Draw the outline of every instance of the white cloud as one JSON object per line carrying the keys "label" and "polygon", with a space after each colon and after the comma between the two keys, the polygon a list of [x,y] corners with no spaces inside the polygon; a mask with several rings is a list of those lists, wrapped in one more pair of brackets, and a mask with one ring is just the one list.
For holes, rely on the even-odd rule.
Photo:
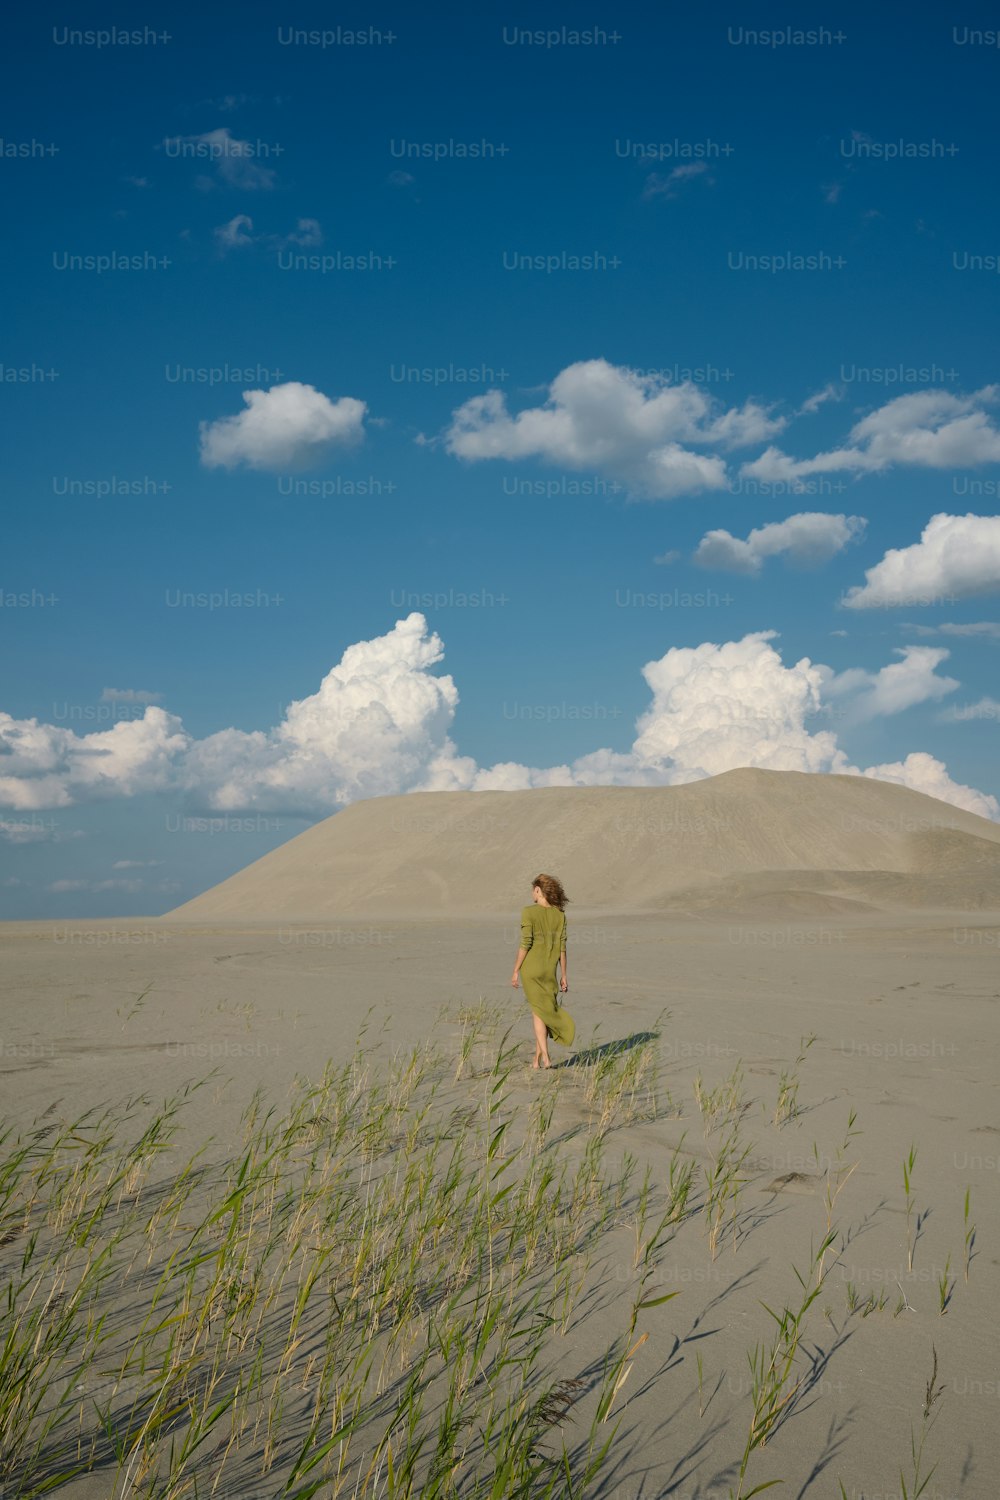
{"label": "white cloud", "polygon": [[140,891],[144,884],[141,879],[129,878],[120,878],[96,880],[85,878],[63,878],[50,883],[46,888],[51,893],[58,894],[83,891],[92,892],[126,891],[133,893]]}
{"label": "white cloud", "polygon": [[[56,842],[75,835],[60,835],[53,820],[41,821],[34,818],[30,820],[20,819],[0,819],[0,839],[15,844],[25,844],[43,842]],[[83,831],[77,831],[81,836]]]}
{"label": "white cloud", "polygon": [[[201,134],[170,138],[164,143],[171,155],[200,162],[207,162],[215,167],[218,179],[226,185],[242,191],[271,190],[275,184],[275,169],[262,164],[260,157],[266,160],[260,144],[242,140],[232,136],[227,125]],[[209,184],[212,179],[202,178],[201,183]]]}
{"label": "white cloud", "polygon": [[297,220],[296,228],[285,235],[254,233],[252,218],[245,214],[237,214],[228,222],[215,228],[213,233],[220,255],[232,250],[259,245],[275,250],[294,245],[300,247],[316,247],[324,241],[320,223],[314,218],[301,218]]}
{"label": "white cloud", "polygon": [[293,244],[303,247],[314,247],[320,245],[323,240],[323,234],[319,222],[313,218],[299,218],[296,225],[296,229],[284,237],[284,244]]}
{"label": "white cloud", "polygon": [[313,466],[321,462],[333,447],[350,445],[362,440],[366,403],[349,396],[333,401],[309,384],[287,382],[269,389],[242,392],[247,409],[238,415],[200,424],[201,462],[207,467],[233,468],[241,464],[256,469],[278,471]]}
{"label": "white cloud", "polygon": [[807,415],[814,414],[823,405],[830,401],[839,401],[843,399],[844,393],[843,388],[837,386],[832,383],[828,383],[823,388],[804,400],[795,415]]}
{"label": "white cloud", "polygon": [[902,549],[890,549],[878,564],[865,571],[866,583],[850,589],[842,602],[850,609],[950,602],[1000,589],[1000,516],[954,515],[939,512],[930,518],[918,542]]}
{"label": "white cloud", "polygon": [[777,633],[763,630],[723,644],[704,643],[694,648],[671,648],[660,660],[647,663],[642,673],[653,694],[653,702],[637,722],[638,734],[631,753],[639,767],[663,773],[664,779],[673,781],[677,770],[686,773],[683,779],[712,775],[741,765],[807,771],[838,769],[844,759],[830,730],[809,733],[804,720],[821,711],[822,670],[804,658],[788,669],[769,642]]}
{"label": "white cloud", "polygon": [[917,646],[893,648],[902,661],[888,664],[875,673],[860,669],[851,669],[835,674],[824,668],[823,694],[827,702],[837,702],[845,726],[874,718],[893,715],[924,702],[937,700],[960,687],[958,679],[936,676],[936,668],[951,655],[947,649]]}
{"label": "white cloud", "polygon": [[897,783],[995,821],[1000,819],[1000,804],[995,797],[964,785],[956,783],[950,778],[944,764],[926,752],[912,752],[904,761],[871,767],[860,773],[867,777]]}
{"label": "white cloud", "polygon": [[[647,200],[658,197],[673,199],[679,195],[679,189],[682,184],[709,172],[708,163],[703,161],[678,165],[666,174],[654,172],[647,175],[642,194],[643,199]],[[707,182],[712,183],[713,179],[709,177]]]}
{"label": "white cloud", "polygon": [[1000,388],[988,385],[964,398],[942,390],[915,392],[895,398],[856,423],[849,433],[849,446],[821,453],[809,460],[796,460],[773,446],[741,469],[745,475],[769,481],[789,481],[822,472],[845,471],[857,474],[883,471],[898,464],[935,468],[965,468],[1000,460],[1000,433],[983,407],[995,404]]}
{"label": "white cloud", "polygon": [[951,637],[990,640],[1000,640],[1000,622],[973,622],[965,623],[943,622],[937,625],[928,625],[911,622],[901,622],[901,628],[925,637],[943,634]]}
{"label": "white cloud", "polygon": [[251,217],[245,214],[238,214],[223,225],[216,227],[213,233],[220,251],[224,252],[231,250],[254,245],[253,222]]}
{"label": "white cloud", "polygon": [[987,639],[1000,639],[1000,622],[980,622],[960,623],[946,622],[937,627],[942,634],[958,637],[980,638]]}
{"label": "white cloud", "polygon": [[714,446],[729,449],[765,441],[783,428],[786,422],[753,400],[729,410],[690,380],[672,384],[655,374],[643,374],[598,358],[567,366],[551,383],[545,403],[510,416],[504,394],[495,389],[473,398],[455,410],[443,440],[449,454],[471,461],[535,459],[573,469],[592,468],[627,485],[636,495],[664,498],[710,489],[723,489],[727,482],[726,464],[719,456],[693,450]]}
{"label": "white cloud", "polygon": [[753,632],[736,641],[671,648],[641,669],[652,696],[628,750],[597,748],[567,764],[537,767],[510,761],[482,766],[460,753],[450,735],[459,696],[452,678],[431,672],[443,657],[443,644],[420,613],[412,613],[384,636],[350,645],[313,694],[289,704],[279,724],[262,732],[225,729],[198,741],[187,735],[177,719],[150,705],[141,720],[123,721],[110,730],[82,736],[31,721],[0,723],[0,747],[8,774],[0,782],[0,804],[22,807],[63,806],[78,800],[163,790],[185,795],[191,805],[221,811],[281,811],[305,817],[322,816],[360,798],[418,790],[515,788],[557,785],[678,785],[742,766],[865,775],[881,774],[951,802],[1000,816],[993,798],[950,781],[945,766],[920,751],[882,769],[852,766],[829,725],[837,715],[865,719],[893,714],[951,691],[958,685],[934,672],[947,653],[939,648],[912,646],[898,652],[902,659],[877,671],[837,672],[806,657],[786,667],[774,645],[775,631]]}
{"label": "white cloud", "polygon": [[151,704],[157,702],[163,694],[145,690],[125,689],[119,689],[111,687],[105,687],[101,692],[101,702],[117,702],[141,704]]}
{"label": "white cloud", "polygon": [[863,517],[807,512],[793,515],[780,522],[753,529],[745,540],[737,538],[725,529],[712,530],[703,536],[692,559],[701,566],[751,574],[759,573],[766,558],[782,554],[798,565],[816,565],[828,560],[862,535],[867,524]]}
{"label": "white cloud", "polygon": [[443,655],[443,644],[420,613],[412,613],[384,636],[350,646],[313,695],[290,704],[280,725],[264,733],[226,729],[194,744],[185,759],[183,776],[190,793],[217,810],[264,807],[311,813],[329,810],[360,798],[410,790],[421,778],[427,765],[445,745],[459,695],[450,676],[433,676],[429,670]]}
{"label": "white cloud", "polygon": [[988,722],[995,723],[1000,721],[1000,700],[986,696],[973,703],[949,706],[938,715],[939,721],[952,723],[969,722]]}
{"label": "white cloud", "polygon": [[[569,764],[545,769],[510,762],[479,769],[469,757],[458,757],[450,743],[429,767],[423,789],[517,789],[536,786],[607,784],[642,785],[682,784],[742,766],[810,772],[880,776],[997,820],[1000,806],[993,797],[952,781],[943,764],[922,751],[909,755],[904,762],[863,770],[850,763],[830,728],[809,729],[810,719],[822,724],[831,707],[827,692],[837,673],[804,657],[788,668],[770,643],[776,632],[763,630],[723,644],[704,643],[694,648],[672,648],[642,669],[652,693],[652,703],[636,723],[637,734],[630,752],[598,750]],[[855,695],[862,699],[861,717],[900,712],[910,702],[952,690],[948,679],[932,679],[933,662],[920,658],[893,665],[876,674],[861,672],[852,686],[841,677],[831,705],[837,711]]]}
{"label": "white cloud", "polygon": [[173,785],[175,761],[190,741],[178,718],[155,706],[146,706],[143,717],[120,721],[109,729],[80,736],[62,727],[39,723],[36,719],[18,720],[0,712],[0,762],[5,774],[0,775],[0,805],[23,810],[68,806],[75,802],[164,790]]}

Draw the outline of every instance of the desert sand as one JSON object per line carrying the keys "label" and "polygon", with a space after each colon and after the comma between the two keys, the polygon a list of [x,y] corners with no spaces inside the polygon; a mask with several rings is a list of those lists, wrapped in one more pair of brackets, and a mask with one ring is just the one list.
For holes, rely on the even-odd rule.
{"label": "desert sand", "polygon": [[[469,1140],[489,1108],[490,1074],[509,1024],[518,1048],[502,1102],[515,1139],[545,1097],[553,1108],[544,1151],[577,1165],[599,1137],[610,1174],[631,1183],[587,1254],[572,1259],[580,1286],[545,1338],[545,1382],[578,1381],[563,1415],[546,1433],[547,1452],[581,1443],[595,1415],[606,1349],[633,1350],[602,1435],[618,1422],[604,1466],[581,1493],[617,1500],[714,1500],[735,1493],[754,1403],[748,1354],[768,1346],[776,1327],[766,1309],[798,1308],[829,1223],[834,1233],[781,1396],[790,1397],[766,1443],[752,1450],[741,1492],[780,1478],[784,1495],[885,1500],[915,1491],[911,1439],[927,1429],[917,1484],[935,1464],[924,1500],[988,1500],[1000,1474],[996,1326],[1000,1232],[1000,1111],[997,1107],[1000,916],[1000,828],[927,797],[863,778],[743,771],[678,788],[416,795],[355,804],[163,919],[3,925],[2,1114],[18,1129],[73,1120],[88,1108],[135,1100],[134,1125],[179,1088],[216,1070],[184,1103],[179,1134],[155,1160],[150,1193],[211,1137],[206,1162],[240,1155],[241,1114],[256,1088],[283,1111],[295,1084],[350,1060],[363,1030],[375,1077],[431,1038],[447,1062],[435,1108],[463,1119]],[[577,1043],[548,1075],[532,1073],[528,1007],[509,985],[520,907],[539,868],[559,874],[571,896],[568,1005],[577,1022]],[[262,1476],[260,1437],[231,1452],[216,1495],[283,1495],[288,1451]],[[668,1200],[670,1175],[690,1166],[691,1194],[646,1263],[639,1188],[648,1165],[651,1204]],[[73,1500],[103,1500],[125,1492],[105,1449],[102,1467],[58,1487]],[[286,1437],[306,1433],[310,1379],[300,1355],[287,1376]],[[97,1364],[76,1382],[83,1428],[119,1391]],[[738,1161],[736,1194],[721,1203],[711,1187],[727,1161]],[[5,1279],[22,1264],[23,1235],[0,1239]],[[203,1443],[198,1494],[227,1442]],[[927,1422],[922,1414],[935,1355],[937,1395]],[[470,1054],[461,1051],[475,1015],[482,1021]],[[628,1089],[606,1086],[631,1065]]]}

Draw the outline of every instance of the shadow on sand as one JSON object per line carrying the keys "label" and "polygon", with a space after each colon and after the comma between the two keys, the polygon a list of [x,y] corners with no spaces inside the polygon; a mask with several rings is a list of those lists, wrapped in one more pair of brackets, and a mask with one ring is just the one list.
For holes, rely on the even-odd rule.
{"label": "shadow on sand", "polygon": [[643,1030],[624,1038],[611,1041],[582,1050],[559,1062],[553,1062],[552,1069],[565,1069],[593,1065],[628,1052],[637,1047],[644,1046],[658,1039],[662,1034],[658,1031]]}

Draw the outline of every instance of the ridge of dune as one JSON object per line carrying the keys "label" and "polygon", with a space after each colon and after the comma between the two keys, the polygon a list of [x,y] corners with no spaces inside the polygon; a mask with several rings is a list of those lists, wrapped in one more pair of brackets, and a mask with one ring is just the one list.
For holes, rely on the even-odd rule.
{"label": "ridge of dune", "polygon": [[1000,825],[895,783],[855,776],[739,768],[711,778],[671,787],[551,787],[520,791],[422,792],[361,800],[316,824],[212,888],[175,908],[160,920],[209,921],[221,919],[314,921],[337,915],[381,916],[470,914],[517,908],[530,899],[528,883],[540,869],[562,877],[576,908],[660,910],[691,902],[707,908],[788,892],[791,906],[831,910],[891,905],[978,909],[1000,905]]}

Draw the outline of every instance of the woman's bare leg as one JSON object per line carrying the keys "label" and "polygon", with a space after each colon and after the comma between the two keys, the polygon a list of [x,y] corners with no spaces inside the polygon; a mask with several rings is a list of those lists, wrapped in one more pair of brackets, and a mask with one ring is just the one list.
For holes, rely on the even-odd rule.
{"label": "woman's bare leg", "polygon": [[535,1058],[533,1064],[533,1068],[538,1068],[540,1063],[545,1068],[549,1068],[551,1064],[547,1048],[547,1029],[545,1023],[532,1011],[532,1018],[536,1044]]}

